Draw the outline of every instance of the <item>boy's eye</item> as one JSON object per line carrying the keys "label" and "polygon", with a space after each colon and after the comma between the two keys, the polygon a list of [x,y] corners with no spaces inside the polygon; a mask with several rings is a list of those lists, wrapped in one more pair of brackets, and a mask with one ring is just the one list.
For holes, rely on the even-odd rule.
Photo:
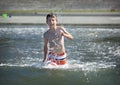
{"label": "boy's eye", "polygon": [[48,21],[55,21],[55,19],[53,18],[49,18]]}
{"label": "boy's eye", "polygon": [[51,20],[54,21],[54,19]]}

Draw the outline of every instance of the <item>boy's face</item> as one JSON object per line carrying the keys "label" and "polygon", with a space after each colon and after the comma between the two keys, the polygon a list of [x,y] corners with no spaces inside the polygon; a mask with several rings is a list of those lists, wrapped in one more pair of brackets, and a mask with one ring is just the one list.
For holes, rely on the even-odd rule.
{"label": "boy's face", "polygon": [[57,21],[55,17],[49,17],[47,20],[47,24],[51,27],[55,26],[57,23]]}

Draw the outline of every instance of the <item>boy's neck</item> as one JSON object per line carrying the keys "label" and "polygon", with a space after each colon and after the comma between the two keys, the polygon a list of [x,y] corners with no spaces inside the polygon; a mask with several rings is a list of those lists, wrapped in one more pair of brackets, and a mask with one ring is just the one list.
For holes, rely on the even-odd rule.
{"label": "boy's neck", "polygon": [[57,26],[54,26],[49,28],[52,30],[56,30],[57,28]]}

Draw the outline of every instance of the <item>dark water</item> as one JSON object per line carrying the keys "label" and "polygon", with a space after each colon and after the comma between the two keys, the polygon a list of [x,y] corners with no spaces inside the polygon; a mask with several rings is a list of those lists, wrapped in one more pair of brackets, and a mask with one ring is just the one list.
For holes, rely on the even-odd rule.
{"label": "dark water", "polygon": [[56,68],[44,67],[40,65],[36,67],[37,66],[32,66],[41,62],[43,58],[43,33],[48,29],[47,26],[37,25],[38,26],[26,25],[2,25],[4,26],[0,26],[0,84],[3,85],[9,85],[7,84],[14,85],[64,85],[119,85],[120,83],[120,31],[119,27],[114,27],[109,26],[105,27],[92,27],[70,26],[65,26],[68,31],[74,36],[74,40],[72,41],[65,39],[65,45],[67,53],[67,58],[68,62],[67,66],[61,68],[61,67]]}

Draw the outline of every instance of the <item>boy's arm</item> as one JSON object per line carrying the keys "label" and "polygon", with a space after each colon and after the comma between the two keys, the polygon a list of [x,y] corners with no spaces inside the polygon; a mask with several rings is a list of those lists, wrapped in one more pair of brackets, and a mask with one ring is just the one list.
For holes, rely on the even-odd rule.
{"label": "boy's arm", "polygon": [[68,31],[63,28],[62,27],[61,34],[71,40],[73,39],[73,37]]}
{"label": "boy's arm", "polygon": [[44,57],[43,61],[44,63],[47,59],[48,47],[48,39],[44,38]]}

